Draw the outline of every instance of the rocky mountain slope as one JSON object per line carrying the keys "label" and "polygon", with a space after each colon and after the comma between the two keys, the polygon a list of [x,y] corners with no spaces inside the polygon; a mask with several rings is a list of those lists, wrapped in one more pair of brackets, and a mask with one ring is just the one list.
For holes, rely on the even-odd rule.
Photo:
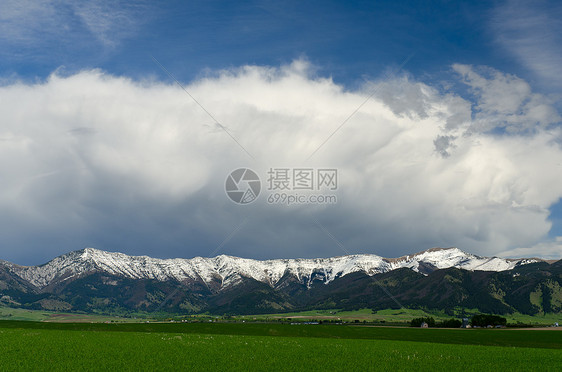
{"label": "rocky mountain slope", "polygon": [[562,266],[560,262],[552,264],[539,259],[511,259],[481,257],[466,253],[456,248],[432,249],[415,254],[396,258],[385,258],[374,255],[358,255],[313,259],[284,259],[261,261],[221,255],[213,258],[171,259],[157,259],[144,256],[133,256],[87,248],[60,256],[41,266],[22,266],[0,260],[0,304],[29,308],[104,312],[159,311],[194,313],[205,311],[220,313],[251,313],[320,308],[381,308],[397,306],[448,309],[461,306],[505,312],[517,311],[531,313],[560,311],[562,304]]}

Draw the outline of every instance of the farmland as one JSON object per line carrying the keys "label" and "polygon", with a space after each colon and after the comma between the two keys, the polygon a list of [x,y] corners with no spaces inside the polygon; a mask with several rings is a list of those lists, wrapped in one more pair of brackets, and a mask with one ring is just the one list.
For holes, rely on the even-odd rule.
{"label": "farmland", "polygon": [[[208,314],[184,315],[178,315],[166,313],[139,313],[116,315],[108,315],[85,313],[22,309],[0,306],[0,320],[13,320],[57,322],[135,322],[171,319],[179,320],[200,321],[216,320],[225,321],[251,322],[255,321],[276,322],[322,321],[329,322],[353,322],[357,321],[380,325],[400,325],[407,326],[413,318],[424,317],[433,317],[437,322],[449,319],[453,316],[443,312],[404,308],[400,309],[388,309],[375,311],[370,309],[364,309],[349,311],[339,309],[319,310],[271,314],[223,316]],[[562,324],[562,318],[559,314],[529,315],[516,313],[503,315],[510,324],[522,323],[534,326],[549,326],[557,322]],[[464,312],[468,318],[479,313],[477,309],[456,309],[454,318],[462,318]]]}
{"label": "farmland", "polygon": [[3,370],[33,370],[48,367],[64,370],[98,370],[110,368],[129,370],[167,370],[179,368],[193,370],[298,370],[322,367],[335,369],[368,370],[423,368],[440,370],[447,369],[490,370],[500,366],[515,370],[530,369],[540,365],[543,370],[555,370],[562,362],[562,332],[551,330],[494,330],[424,329],[327,325],[181,323],[128,324],[19,322],[15,321],[0,321],[0,364]]}
{"label": "farmland", "polygon": [[138,322],[137,319],[130,317],[123,317],[103,315],[93,314],[78,313],[60,312],[40,310],[33,310],[16,308],[4,307],[0,306],[0,320],[36,321],[51,322]]}
{"label": "farmland", "polygon": [[[412,318],[423,317],[432,317],[437,321],[443,321],[452,317],[452,315],[437,311],[428,312],[423,310],[402,308],[403,309],[389,309],[374,311],[370,309],[363,309],[352,311],[346,311],[338,309],[326,310],[317,310],[287,313],[273,314],[265,314],[236,316],[235,319],[242,320],[262,320],[271,321],[283,319],[285,320],[289,319],[293,321],[337,321],[352,322],[356,320],[379,324],[385,324],[400,325],[409,324]],[[562,323],[562,316],[558,314],[534,315],[534,316],[516,313],[503,315],[509,323],[515,324],[519,322],[536,326],[549,326],[556,322]],[[465,316],[470,318],[472,315],[480,313],[477,309],[458,309],[455,313],[454,318],[461,318]]]}

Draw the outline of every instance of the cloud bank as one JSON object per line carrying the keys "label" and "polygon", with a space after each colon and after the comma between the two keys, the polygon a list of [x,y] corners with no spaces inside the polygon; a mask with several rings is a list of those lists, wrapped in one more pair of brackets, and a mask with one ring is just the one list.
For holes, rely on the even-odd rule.
{"label": "cloud bank", "polygon": [[[562,197],[562,161],[560,117],[547,98],[532,92],[528,84],[517,77],[484,67],[453,65],[454,75],[471,90],[470,98],[443,91],[406,76],[367,83],[363,89],[350,92],[329,79],[315,76],[311,65],[301,60],[279,67],[249,66],[218,72],[185,85],[186,89],[220,122],[220,126],[176,85],[156,80],[135,81],[94,70],[67,76],[51,75],[44,83],[14,83],[0,87],[0,111],[4,114],[0,131],[0,257],[26,264],[37,264],[57,254],[89,246],[110,250],[161,257],[189,257],[223,253],[256,258],[333,256],[350,252],[397,256],[436,246],[454,246],[483,256],[509,252],[540,257],[550,228],[548,208]],[[268,205],[263,198],[245,206],[236,205],[225,196],[224,183],[229,172],[239,167],[251,167],[264,179],[269,167],[337,167],[340,179],[336,205]],[[310,160],[306,160],[362,102],[375,89],[376,93]],[[224,131],[221,125],[254,157],[249,157]],[[560,257],[560,251],[550,245],[546,254]]]}

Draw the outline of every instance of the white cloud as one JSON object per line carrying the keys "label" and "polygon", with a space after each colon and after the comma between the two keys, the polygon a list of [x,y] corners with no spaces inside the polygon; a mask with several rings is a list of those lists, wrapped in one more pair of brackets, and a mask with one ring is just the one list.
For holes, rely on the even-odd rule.
{"label": "white cloud", "polygon": [[562,52],[560,48],[562,41],[562,7],[560,3],[555,1],[548,1],[532,2],[516,0],[510,0],[502,3],[493,12],[490,23],[492,31],[498,44],[513,55],[516,59],[531,71],[539,78],[543,85],[559,89],[562,84]]}
{"label": "white cloud", "polygon": [[472,89],[477,99],[475,107],[475,117],[469,129],[470,132],[488,131],[502,126],[509,132],[516,132],[543,129],[560,122],[561,118],[552,106],[552,102],[545,96],[532,92],[528,83],[518,77],[489,68],[476,68],[467,65],[455,64],[453,68],[462,78],[464,83]]}
{"label": "white cloud", "polygon": [[147,6],[142,2],[137,2],[134,6],[129,2],[110,0],[90,2],[71,2],[69,3],[76,14],[95,37],[106,46],[114,47],[122,39],[133,34],[139,26],[139,24],[145,22],[147,15]]}
{"label": "white cloud", "polygon": [[121,1],[68,1],[38,0],[5,0],[0,3],[0,42],[4,49],[10,49],[7,53],[10,58],[20,53],[22,48],[35,48],[34,59],[38,48],[50,47],[54,44],[67,46],[71,50],[88,45],[99,43],[104,47],[115,47],[124,39],[134,34],[143,23],[152,16],[149,10],[149,6],[143,1],[132,4]]}
{"label": "white cloud", "polygon": [[[561,134],[559,129],[543,130],[543,125],[530,133],[500,136],[472,130],[470,137],[462,134],[472,127],[470,102],[452,93],[445,94],[411,79],[381,82],[384,98],[372,98],[308,163],[304,160],[364,101],[368,91],[347,91],[329,79],[311,78],[305,61],[278,68],[249,66],[216,74],[185,86],[257,160],[253,161],[179,87],[155,81],[138,82],[92,70],[66,77],[52,75],[46,82],[34,85],[14,84],[0,88],[0,110],[4,113],[0,133],[0,216],[2,256],[8,258],[38,257],[36,263],[55,254],[89,245],[137,254],[185,257],[210,254],[245,218],[249,221],[219,253],[256,257],[305,257],[339,255],[345,253],[313,222],[316,218],[351,251],[396,256],[435,246],[456,246],[478,254],[496,254],[516,247],[536,245],[550,231],[548,208],[562,196],[562,176],[558,164],[562,162],[562,151],[556,141]],[[269,167],[338,167],[340,180],[337,206],[268,206],[263,198],[248,206],[238,206],[226,199],[223,188],[227,173],[243,165],[254,169],[264,178]],[[482,98],[488,113],[508,116],[510,103]],[[488,97],[487,90],[504,83],[505,75],[494,75],[480,85],[480,97]],[[527,98],[528,110],[547,103]],[[392,96],[393,86],[404,94]],[[533,256],[542,252],[529,250]]]}
{"label": "white cloud", "polygon": [[23,43],[38,42],[38,38],[43,34],[48,33],[55,28],[58,23],[61,28],[65,25],[59,24],[60,20],[56,11],[53,1],[49,0],[38,1],[32,0],[7,0],[0,2],[0,40],[12,43]]}
{"label": "white cloud", "polygon": [[553,240],[539,243],[531,247],[525,248],[517,248],[505,251],[498,254],[504,257],[531,257],[536,254],[540,258],[558,260],[562,257],[562,236],[558,236]]}

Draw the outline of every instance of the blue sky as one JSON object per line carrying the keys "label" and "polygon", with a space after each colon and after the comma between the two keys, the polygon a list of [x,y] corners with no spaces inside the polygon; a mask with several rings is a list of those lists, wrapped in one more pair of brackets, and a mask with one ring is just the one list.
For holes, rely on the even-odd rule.
{"label": "blue sky", "polygon": [[[190,81],[208,69],[216,70],[250,64],[276,66],[304,56],[317,66],[320,74],[332,76],[336,82],[353,85],[367,77],[375,77],[396,65],[413,53],[416,57],[405,69],[419,77],[439,77],[452,63],[483,64],[500,67],[510,72],[525,75],[524,68],[513,60],[513,56],[498,46],[491,25],[495,8],[493,2],[477,2],[422,1],[418,2],[324,1],[301,2],[249,1],[234,2],[212,1],[167,1],[157,6],[151,2],[102,2],[99,7],[85,7],[82,11],[79,5],[66,5],[62,2],[37,2],[57,15],[52,19],[37,21],[46,12],[42,9],[10,19],[4,27],[13,29],[3,37],[2,68],[5,75],[12,73],[25,78],[45,77],[62,66],[70,72],[88,68],[100,68],[111,73],[139,78],[156,73],[150,55],[157,57],[180,79]],[[94,22],[105,23],[98,27]]]}
{"label": "blue sky", "polygon": [[[168,1],[160,3],[145,1],[8,1],[0,5],[0,87],[6,120],[0,128],[1,178],[7,186],[0,193],[0,221],[4,221],[0,242],[1,258],[24,264],[38,264],[55,255],[89,246],[107,250],[161,257],[190,257],[224,253],[255,258],[332,256],[350,253],[371,253],[394,257],[437,246],[455,246],[476,254],[562,257],[562,235],[560,121],[562,77],[562,6],[554,1],[421,1],[417,2],[325,1]],[[263,176],[270,167],[296,167],[329,136],[308,166],[339,168],[341,181],[337,205],[270,209],[262,205],[236,206],[224,198],[223,183],[230,169],[249,166]],[[153,56],[199,101],[200,107],[152,60]],[[213,120],[217,120],[259,161],[251,160]],[[332,132],[374,92],[371,98],[331,138]]]}

